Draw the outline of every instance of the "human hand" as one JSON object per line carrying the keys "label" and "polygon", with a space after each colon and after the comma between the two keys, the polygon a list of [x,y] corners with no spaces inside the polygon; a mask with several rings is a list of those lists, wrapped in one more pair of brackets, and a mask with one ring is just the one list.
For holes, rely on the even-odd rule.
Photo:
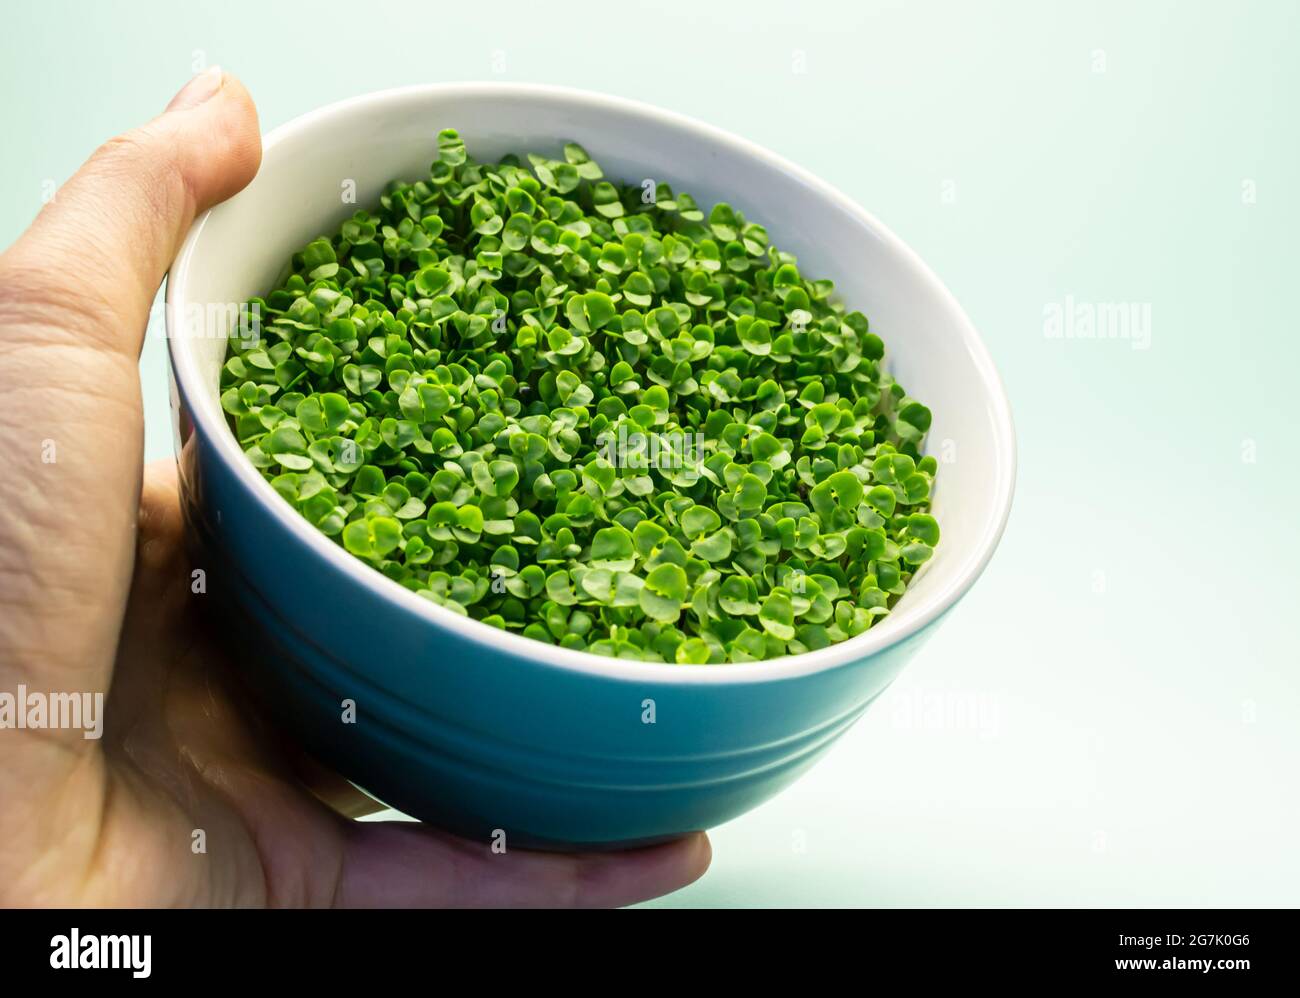
{"label": "human hand", "polygon": [[[344,817],[364,810],[364,798],[342,780],[311,771],[312,793],[302,785],[303,766],[257,720],[228,682],[230,664],[207,636],[192,604],[173,461],[142,468],[142,416],[138,361],[150,306],[170,262],[197,214],[236,193],[252,179],[260,162],[260,137],[254,104],[240,82],[214,68],[194,78],[155,121],[105,144],[65,186],[0,261],[0,446],[10,465],[0,480],[0,694],[103,693],[104,736],[87,740],[82,730],[0,727],[0,904],[113,906],[302,905],[621,905],[668,892],[693,881],[707,869],[711,850],[703,834],[663,846],[621,853],[567,856],[513,851],[495,856],[487,847],[409,823],[359,823]],[[201,828],[206,852],[191,848]]]}

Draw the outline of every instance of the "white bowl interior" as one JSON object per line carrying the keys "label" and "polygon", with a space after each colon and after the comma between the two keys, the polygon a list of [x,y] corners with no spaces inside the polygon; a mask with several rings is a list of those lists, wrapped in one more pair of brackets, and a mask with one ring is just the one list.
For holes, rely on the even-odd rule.
{"label": "white bowl interior", "polygon": [[[979,338],[955,300],[912,252],[863,210],[821,181],[757,146],[686,118],[630,102],[557,88],[503,85],[454,85],[412,88],[358,98],[301,117],[268,136],[261,170],[250,187],[200,220],[171,271],[168,294],[173,361],[196,421],[210,429],[226,423],[218,401],[218,379],[231,326],[229,306],[268,292],[292,253],[317,236],[329,234],[359,207],[373,207],[387,181],[426,176],[440,128],[455,127],[479,161],[534,151],[558,155],[563,141],[580,142],[611,177],[631,183],[651,178],[693,195],[705,208],[725,200],[766,227],[775,245],[798,256],[803,274],[831,278],[848,307],[863,311],[885,343],[891,369],[911,395],[927,403],[934,415],[926,450],[941,459],[933,508],[943,533],[937,552],[890,616],[866,634],[828,649],[784,660],[818,667],[863,656],[911,633],[941,614],[971,584],[990,556],[1009,514],[1016,451],[1010,416],[999,378]],[[435,612],[460,628],[466,621],[417,598],[422,612]],[[228,431],[220,435],[222,448],[237,454],[239,445]],[[251,465],[241,461],[243,475],[258,477]],[[279,501],[264,482],[269,502]],[[354,184],[355,202],[344,201]]]}

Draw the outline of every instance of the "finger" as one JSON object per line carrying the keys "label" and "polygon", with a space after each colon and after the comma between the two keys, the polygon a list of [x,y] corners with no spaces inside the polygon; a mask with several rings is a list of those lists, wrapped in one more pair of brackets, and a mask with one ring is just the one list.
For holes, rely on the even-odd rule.
{"label": "finger", "polygon": [[663,845],[626,851],[566,855],[509,849],[496,854],[488,844],[466,840],[419,825],[399,823],[358,823],[351,826],[336,903],[348,907],[615,907],[650,899],[684,887],[704,874],[712,856],[707,836],[700,832]]}
{"label": "finger", "polygon": [[159,118],[106,142],[58,192],[19,241],[0,258],[0,305],[6,320],[33,323],[46,333],[137,354],[151,303],[169,265],[197,213],[235,194],[251,180],[260,162],[261,150],[256,112],[250,96],[238,80],[215,67],[191,79]]}
{"label": "finger", "polygon": [[[195,78],[160,118],[103,146],[61,190],[20,240],[0,257],[0,448],[10,464],[0,486],[0,688],[83,694],[106,693],[134,562],[137,506],[141,490],[142,425],[137,357],[150,303],[170,260],[196,213],[248,183],[261,159],[256,114],[243,86],[220,71]],[[0,741],[0,797],[9,778],[30,785],[34,775],[52,781],[95,744],[76,731],[47,732]]]}

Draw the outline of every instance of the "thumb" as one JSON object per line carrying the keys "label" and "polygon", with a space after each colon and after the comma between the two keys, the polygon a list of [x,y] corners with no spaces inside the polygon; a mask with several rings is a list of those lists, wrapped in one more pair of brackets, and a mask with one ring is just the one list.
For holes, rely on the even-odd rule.
{"label": "thumb", "polygon": [[74,336],[80,345],[101,345],[135,354],[139,350],[150,306],[168,266],[197,214],[243,189],[257,172],[261,151],[257,114],[250,96],[238,80],[214,66],[191,79],[157,119],[106,142],[56,194],[22,238],[0,260],[5,289],[0,294],[22,314],[26,303],[39,310],[45,303],[61,304],[62,324],[50,333]]}
{"label": "thumb", "polygon": [[[256,110],[243,86],[215,68],[192,79],[159,118],[105,144],[57,193],[25,234],[0,257],[0,398],[5,399],[0,445],[9,467],[0,485],[0,691],[24,684],[33,690],[106,692],[108,687],[134,560],[143,443],[138,358],[150,306],[169,263],[198,212],[235,193],[251,180],[261,160]],[[77,731],[57,731],[44,738],[5,741],[0,764],[0,801],[10,786],[31,786],[36,769],[65,767],[79,756],[66,748],[91,746]]]}

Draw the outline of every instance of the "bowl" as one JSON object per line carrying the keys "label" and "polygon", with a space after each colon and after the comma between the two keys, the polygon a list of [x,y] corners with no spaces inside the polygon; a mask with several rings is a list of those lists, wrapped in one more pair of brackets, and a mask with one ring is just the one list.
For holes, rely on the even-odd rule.
{"label": "bowl", "polygon": [[[741,138],[677,114],[614,97],[547,86],[504,84],[439,84],[374,93],[308,113],[267,135],[260,172],[243,192],[198,219],[169,271],[167,314],[183,505],[196,556],[208,574],[207,601],[232,640],[251,688],[278,724],[310,753],[386,804],[461,835],[535,848],[621,848],[662,841],[729,820],[773,796],[816,762],[887,686],[988,564],[1009,515],[1015,475],[1015,441],[1009,405],[992,361],[961,307],[914,253],[862,208],[806,171]],[[551,646],[468,619],[413,594],[356,559],[301,519],[246,459],[218,403],[218,381],[235,304],[269,291],[291,253],[378,199],[385,182],[425,175],[441,128],[455,127],[480,161],[531,150],[558,155],[563,141],[577,141],[618,180],[663,180],[707,206],[723,199],[766,226],[775,244],[797,255],[806,274],[833,278],[843,299],[864,312],[887,345],[893,373],[934,411],[928,446],[940,459],[934,503],[944,540],[892,613],[868,632],[819,651],[755,663],[709,666],[630,662]]]}

